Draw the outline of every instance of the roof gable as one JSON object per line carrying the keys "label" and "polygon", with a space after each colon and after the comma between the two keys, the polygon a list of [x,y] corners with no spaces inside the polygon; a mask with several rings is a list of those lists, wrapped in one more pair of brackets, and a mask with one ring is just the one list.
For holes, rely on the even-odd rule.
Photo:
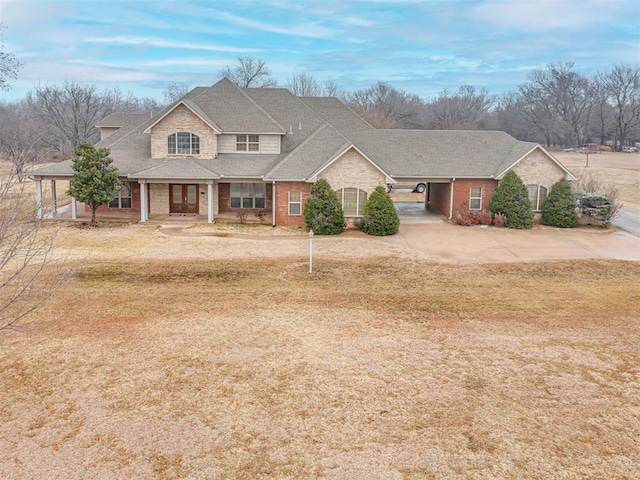
{"label": "roof gable", "polygon": [[[576,177],[558,160],[549,152],[539,144],[535,144],[523,153],[513,161],[507,165],[505,169],[503,164],[501,168],[495,177],[498,179],[500,179],[510,170],[536,150],[540,150],[546,157],[558,166],[561,170],[565,172],[569,180],[576,180]],[[519,143],[525,143],[524,141]],[[529,146],[530,144],[526,145]]]}
{"label": "roof gable", "polygon": [[336,154],[332,158],[313,173],[310,177],[311,181],[315,181],[320,174],[332,165],[341,158],[348,152],[351,150],[355,150],[358,153],[367,161],[377,170],[386,177],[389,182],[393,178],[383,169],[378,165],[368,156],[353,144],[350,144]]}
{"label": "roof gable", "polygon": [[153,127],[158,124],[173,112],[181,105],[185,107],[189,110],[218,134],[221,133],[221,130],[206,113],[201,110],[198,105],[191,100],[182,98],[159,114],[152,120],[145,130],[145,133],[150,133]]}

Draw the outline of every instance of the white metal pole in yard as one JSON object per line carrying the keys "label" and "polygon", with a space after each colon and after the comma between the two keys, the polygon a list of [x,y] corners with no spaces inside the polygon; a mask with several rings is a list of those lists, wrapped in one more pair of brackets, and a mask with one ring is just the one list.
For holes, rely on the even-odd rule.
{"label": "white metal pole in yard", "polygon": [[309,274],[313,273],[313,238],[314,234],[312,228],[309,233]]}

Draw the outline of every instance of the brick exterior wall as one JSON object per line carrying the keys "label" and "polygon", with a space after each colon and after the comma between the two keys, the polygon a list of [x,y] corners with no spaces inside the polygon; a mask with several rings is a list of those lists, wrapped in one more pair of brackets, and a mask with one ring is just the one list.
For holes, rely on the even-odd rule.
{"label": "brick exterior wall", "polygon": [[[490,201],[494,191],[498,184],[498,181],[493,179],[456,179],[454,183],[453,215],[458,210],[462,211],[469,210],[470,192],[472,187],[482,187],[482,200],[480,210],[488,210]],[[446,214],[448,217],[449,213],[447,210]]]}
{"label": "brick exterior wall", "polygon": [[320,173],[319,177],[326,179],[334,190],[339,190],[345,188],[358,188],[364,190],[369,194],[379,185],[386,185],[386,180],[385,175],[376,168],[353,148],[346,152],[332,164]]}
{"label": "brick exterior wall", "polygon": [[532,184],[541,185],[550,190],[552,185],[562,178],[566,178],[565,172],[552,160],[544,152],[538,148],[532,152],[515,165],[512,169],[522,180],[525,185]]}
{"label": "brick exterior wall", "polygon": [[[494,191],[498,184],[498,180],[488,179],[457,179],[453,184],[453,214],[455,215],[456,210],[468,210],[469,206],[471,187],[482,187],[482,195],[481,210],[488,210],[490,201]],[[451,188],[451,184],[435,183],[430,183],[428,187],[429,191],[430,210],[434,210],[448,217],[450,212]]]}
{"label": "brick exterior wall", "polygon": [[450,193],[450,183],[429,183],[427,193],[429,197],[429,210],[438,212],[447,216],[449,215]]}
{"label": "brick exterior wall", "polygon": [[185,155],[169,155],[167,141],[168,135],[178,132],[183,131],[189,132],[198,135],[200,140],[200,154],[192,157],[199,158],[215,158],[217,154],[217,138],[214,131],[210,127],[183,105],[180,105],[152,128],[151,135],[151,158],[179,157],[184,159]]}
{"label": "brick exterior wall", "polygon": [[150,214],[169,214],[170,210],[169,191],[169,184],[165,183],[154,183],[146,185],[149,191],[150,203]]}
{"label": "brick exterior wall", "polygon": [[[276,201],[275,226],[305,226],[303,211],[306,203],[310,195],[312,184],[304,182],[278,182],[276,185]],[[301,215],[288,215],[288,191],[301,191],[302,200],[301,211]]]}
{"label": "brick exterior wall", "polygon": [[[230,203],[230,183],[218,183],[218,210],[220,213],[237,212],[241,210],[246,210],[251,214],[259,211],[263,209],[253,209],[231,208]],[[265,209],[271,212],[272,208],[272,184],[266,182],[266,194]],[[251,183],[250,181],[245,183]],[[259,183],[258,181],[253,183]]]}
{"label": "brick exterior wall", "polygon": [[[141,211],[140,198],[140,185],[136,182],[131,182],[132,192],[132,208],[125,208],[119,209],[109,208],[108,205],[102,205],[98,207],[97,212],[100,213],[114,212],[131,213],[138,213]],[[90,212],[92,208],[85,204],[85,211]]]}

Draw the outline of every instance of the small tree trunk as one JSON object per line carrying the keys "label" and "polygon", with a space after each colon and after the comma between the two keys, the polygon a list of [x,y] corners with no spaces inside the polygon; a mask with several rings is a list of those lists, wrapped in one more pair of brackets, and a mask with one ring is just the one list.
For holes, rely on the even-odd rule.
{"label": "small tree trunk", "polygon": [[92,205],[92,211],[91,224],[94,225],[96,224],[96,211],[97,207],[93,207]]}

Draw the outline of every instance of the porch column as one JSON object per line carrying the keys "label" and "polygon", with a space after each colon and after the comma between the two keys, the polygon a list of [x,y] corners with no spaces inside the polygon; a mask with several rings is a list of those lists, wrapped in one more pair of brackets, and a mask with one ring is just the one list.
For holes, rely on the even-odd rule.
{"label": "porch column", "polygon": [[144,180],[140,180],[140,194],[141,216],[141,222],[146,222],[148,219],[147,193],[147,186]]}
{"label": "porch column", "polygon": [[208,223],[214,223],[214,205],[213,194],[214,196],[213,180],[207,180],[207,187],[208,213]]}
{"label": "porch column", "polygon": [[51,186],[52,206],[52,213],[56,213],[57,211],[57,201],[56,186],[56,182],[55,180],[51,180]]}
{"label": "porch column", "polygon": [[75,197],[71,197],[71,211],[72,219],[77,219],[77,204],[76,199]]}
{"label": "porch column", "polygon": [[40,178],[36,178],[36,196],[37,206],[36,204],[37,211],[36,209],[38,219],[42,219],[43,217],[43,209],[42,186],[42,181]]}

